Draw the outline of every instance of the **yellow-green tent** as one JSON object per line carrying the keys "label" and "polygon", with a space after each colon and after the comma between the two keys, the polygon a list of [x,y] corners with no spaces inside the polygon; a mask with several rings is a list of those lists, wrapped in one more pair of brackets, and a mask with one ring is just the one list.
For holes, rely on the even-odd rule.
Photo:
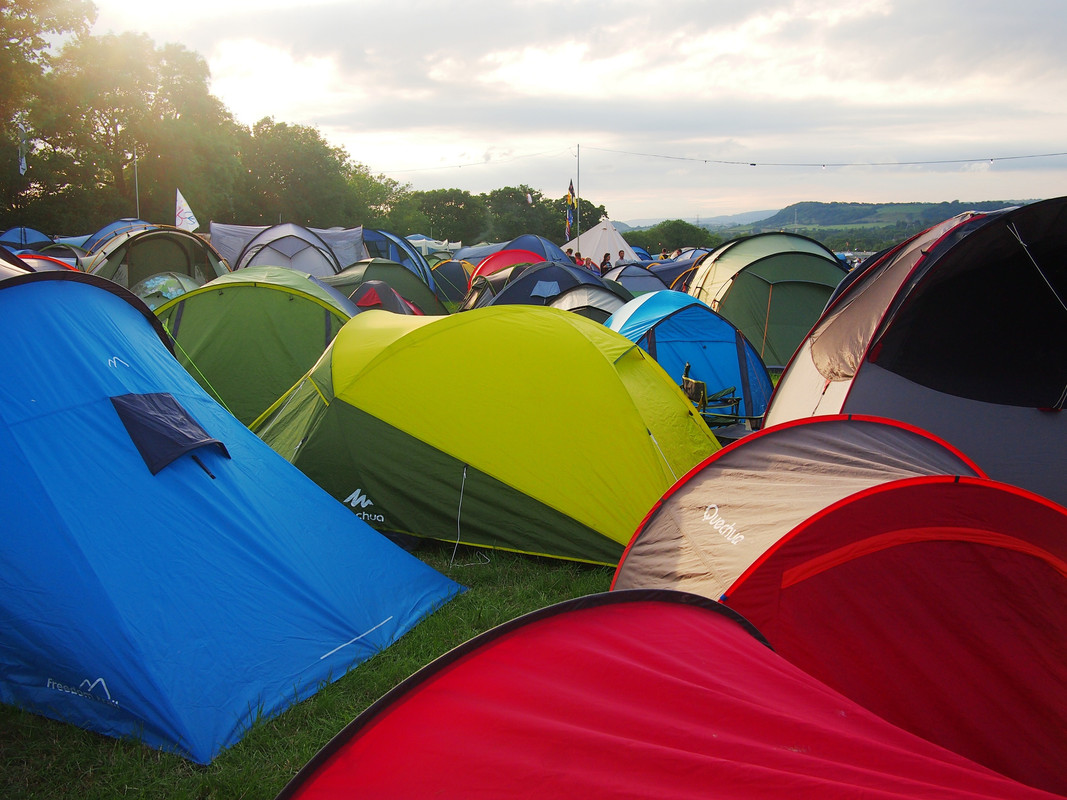
{"label": "yellow-green tent", "polygon": [[676,480],[720,446],[671,377],[649,356],[625,337],[586,317],[552,308],[509,305],[444,317],[403,316],[375,310],[362,313],[347,322],[314,368],[251,427],[269,444],[377,530],[597,563],[615,564],[643,517]]}

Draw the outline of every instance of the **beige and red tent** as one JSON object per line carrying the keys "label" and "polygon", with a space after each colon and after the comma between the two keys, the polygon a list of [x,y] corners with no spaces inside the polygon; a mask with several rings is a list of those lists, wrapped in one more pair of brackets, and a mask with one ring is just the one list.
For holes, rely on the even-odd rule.
{"label": "beige and red tent", "polygon": [[709,457],[674,486],[640,525],[617,569],[612,588],[676,588],[698,593],[729,605],[757,627],[784,658],[892,723],[1011,777],[1054,792],[1067,793],[1064,738],[1049,733],[1067,728],[1067,510],[1031,492],[990,480],[958,450],[915,427],[884,419],[834,416],[782,424],[753,433]]}

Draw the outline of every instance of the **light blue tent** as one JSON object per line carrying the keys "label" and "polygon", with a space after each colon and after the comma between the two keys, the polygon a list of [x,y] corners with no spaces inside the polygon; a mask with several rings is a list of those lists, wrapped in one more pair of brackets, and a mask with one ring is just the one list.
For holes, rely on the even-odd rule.
{"label": "light blue tent", "polygon": [[462,588],[387,540],[278,455],[208,396],[170,353],[154,315],[129,292],[96,276],[70,271],[15,274],[0,281],[0,335],[7,345],[0,396],[0,507],[3,517],[0,560],[0,701],[111,736],[131,738],[204,764],[241,738],[256,720],[272,717],[389,645]]}
{"label": "light blue tent", "polygon": [[[738,400],[737,406],[729,410],[730,415],[745,417],[760,417],[766,412],[772,390],[772,384],[766,367],[753,346],[736,327],[701,301],[685,293],[673,290],[661,290],[637,296],[609,317],[605,324],[639,345],[655,359],[670,376],[681,382],[686,363],[690,365],[688,377],[705,382],[709,397],[733,386],[727,395]],[[716,408],[709,405],[708,411],[717,412]]]}

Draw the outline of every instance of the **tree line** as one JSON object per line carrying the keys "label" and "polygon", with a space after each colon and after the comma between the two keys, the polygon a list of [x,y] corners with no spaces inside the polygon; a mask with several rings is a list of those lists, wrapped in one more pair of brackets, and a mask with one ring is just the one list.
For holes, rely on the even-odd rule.
{"label": "tree line", "polygon": [[[75,235],[92,232],[117,219],[135,217],[162,224],[174,220],[175,192],[179,188],[199,219],[259,226],[289,221],[316,228],[365,226],[468,243],[505,240],[531,232],[562,243],[565,235],[566,197],[549,198],[530,186],[507,187],[478,195],[458,189],[419,191],[372,171],[341,148],[331,146],[316,128],[265,118],[250,127],[239,124],[228,109],[209,92],[210,73],[204,58],[178,44],[157,45],[145,34],[90,35],[97,11],[89,0],[8,0],[0,19],[0,113],[5,123],[0,141],[0,230],[23,225],[51,234]],[[581,198],[578,211],[583,228],[608,217],[604,207]],[[54,52],[49,43],[58,40],[64,43]]]}
{"label": "tree line", "polygon": [[[209,90],[210,71],[204,58],[178,44],[157,45],[145,34],[90,35],[97,9],[89,0],[5,0],[0,19],[0,112],[4,123],[0,141],[0,231],[23,225],[54,235],[89,234],[118,219],[136,217],[162,225],[174,221],[175,191],[180,190],[199,219],[255,226],[291,222],[318,228],[363,226],[466,243],[506,241],[526,232],[564,243],[567,197],[550,198],[526,184],[477,194],[454,188],[420,191],[370,170],[342,148],[331,146],[316,128],[264,118],[249,127],[241,124]],[[713,247],[725,237],[680,220],[668,220],[652,228],[625,232],[625,239],[654,253],[686,246]],[[574,235],[609,217],[605,207],[580,198]]]}

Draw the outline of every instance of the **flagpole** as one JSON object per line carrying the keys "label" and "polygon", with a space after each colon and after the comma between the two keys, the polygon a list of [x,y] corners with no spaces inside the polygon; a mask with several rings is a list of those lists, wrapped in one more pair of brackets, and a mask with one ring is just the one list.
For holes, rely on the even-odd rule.
{"label": "flagpole", "polygon": [[577,168],[576,173],[577,177],[576,186],[576,199],[575,203],[576,215],[576,238],[580,237],[581,230],[580,223],[580,142],[577,145]]}
{"label": "flagpole", "polygon": [[134,166],[135,188],[136,218],[140,220],[139,197],[138,168],[136,145],[134,145]]}

